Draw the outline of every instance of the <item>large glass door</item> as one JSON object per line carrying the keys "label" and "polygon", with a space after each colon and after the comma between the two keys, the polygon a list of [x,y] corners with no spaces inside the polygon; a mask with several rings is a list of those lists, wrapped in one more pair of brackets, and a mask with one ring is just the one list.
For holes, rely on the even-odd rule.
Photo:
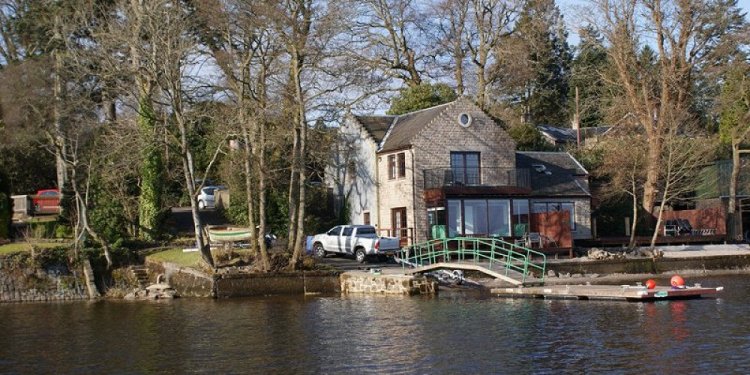
{"label": "large glass door", "polygon": [[469,185],[478,185],[481,183],[480,164],[480,154],[477,152],[451,152],[451,168],[453,176],[453,182],[458,184]]}

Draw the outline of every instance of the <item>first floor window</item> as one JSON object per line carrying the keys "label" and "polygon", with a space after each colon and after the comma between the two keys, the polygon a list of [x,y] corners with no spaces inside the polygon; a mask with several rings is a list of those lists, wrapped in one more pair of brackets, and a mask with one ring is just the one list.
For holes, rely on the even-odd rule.
{"label": "first floor window", "polygon": [[451,166],[453,181],[455,183],[467,185],[478,185],[481,183],[480,178],[480,154],[477,152],[451,152],[450,157]]}
{"label": "first floor window", "polygon": [[366,225],[370,225],[370,212],[364,212],[363,217],[363,224]]}
{"label": "first floor window", "polygon": [[401,178],[405,177],[406,165],[405,157],[405,153],[401,152],[401,153],[389,155],[388,158],[388,178],[391,179]]}

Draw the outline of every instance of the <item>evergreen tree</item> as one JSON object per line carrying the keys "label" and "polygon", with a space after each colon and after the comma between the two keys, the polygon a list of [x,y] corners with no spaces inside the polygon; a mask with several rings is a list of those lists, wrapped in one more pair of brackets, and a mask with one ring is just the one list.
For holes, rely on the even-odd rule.
{"label": "evergreen tree", "polygon": [[520,98],[526,116],[533,124],[565,124],[569,122],[567,103],[571,56],[570,49],[567,43],[567,32],[564,25],[563,16],[553,0],[531,0],[525,3],[518,21],[516,37],[521,41],[521,45],[525,48],[527,65],[531,70],[528,81],[524,83],[523,92]]}
{"label": "evergreen tree", "polygon": [[604,122],[604,116],[603,109],[608,101],[606,84],[603,78],[608,72],[609,66],[606,49],[597,30],[591,26],[586,26],[579,31],[580,41],[577,53],[571,64],[570,84],[568,96],[568,107],[572,115],[576,110],[576,88],[578,92],[578,108],[580,127],[588,127],[601,126]]}
{"label": "evergreen tree", "polygon": [[390,115],[398,115],[446,103],[454,100],[458,97],[452,88],[445,84],[440,83],[436,84],[423,83],[417,86],[412,86],[402,90],[397,97],[393,98],[390,109],[386,112]]}

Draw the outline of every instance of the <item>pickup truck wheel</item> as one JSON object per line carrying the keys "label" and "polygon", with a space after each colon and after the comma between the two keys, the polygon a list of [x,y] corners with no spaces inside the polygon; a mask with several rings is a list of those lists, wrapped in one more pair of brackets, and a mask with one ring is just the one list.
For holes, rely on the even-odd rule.
{"label": "pickup truck wheel", "polygon": [[355,258],[358,263],[364,263],[366,260],[366,254],[364,250],[360,248],[355,250]]}
{"label": "pickup truck wheel", "polygon": [[325,257],[327,253],[322,245],[323,244],[317,243],[314,246],[314,255],[319,258],[323,258]]}

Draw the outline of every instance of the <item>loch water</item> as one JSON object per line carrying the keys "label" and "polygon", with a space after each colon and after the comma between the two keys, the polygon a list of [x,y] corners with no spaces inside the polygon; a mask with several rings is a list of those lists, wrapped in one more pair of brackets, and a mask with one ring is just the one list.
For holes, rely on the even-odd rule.
{"label": "loch water", "polygon": [[143,302],[112,301],[51,303],[0,304],[0,374],[94,374],[205,373],[209,374],[306,373],[464,374],[589,373],[656,374],[750,373],[750,275],[688,279],[688,283],[699,282],[704,286],[724,286],[726,290],[717,297],[682,301],[636,302],[518,299],[499,298],[472,291],[444,291],[433,297],[367,296],[308,296],[229,299],[184,299]]}

